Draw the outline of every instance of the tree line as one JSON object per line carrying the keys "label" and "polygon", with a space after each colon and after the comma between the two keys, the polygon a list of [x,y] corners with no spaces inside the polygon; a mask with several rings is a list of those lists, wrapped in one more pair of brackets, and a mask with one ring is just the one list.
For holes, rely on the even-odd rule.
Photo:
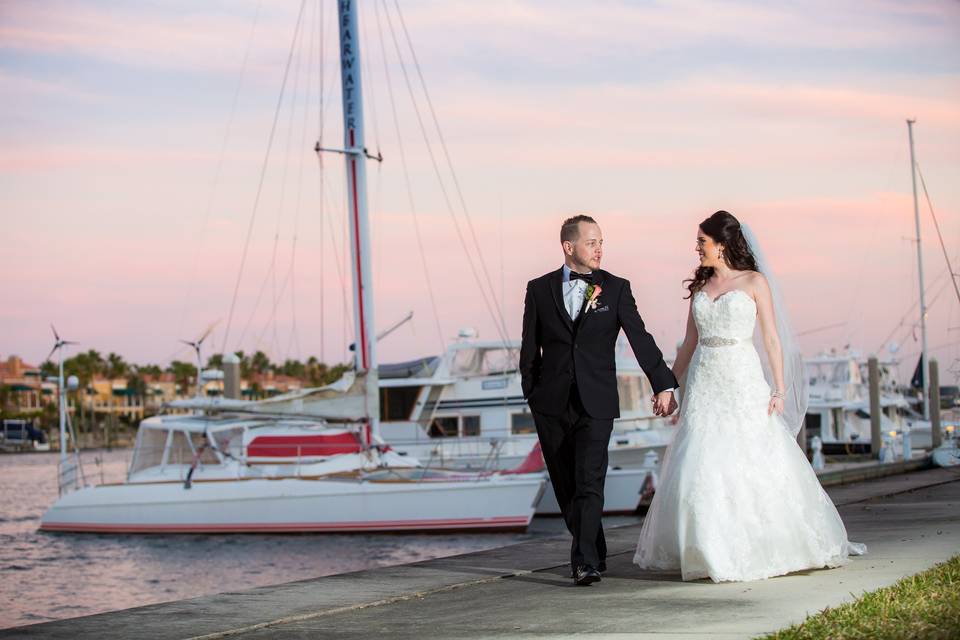
{"label": "tree line", "polygon": [[[128,391],[139,397],[146,393],[147,377],[155,378],[165,373],[171,373],[180,392],[186,392],[197,376],[197,366],[189,361],[173,360],[165,367],[155,364],[137,364],[128,362],[118,354],[110,351],[105,358],[98,350],[91,349],[64,359],[64,375],[76,375],[82,388],[88,388],[95,378],[125,379]],[[293,377],[310,386],[321,386],[336,381],[348,368],[345,364],[329,365],[312,356],[304,362],[290,358],[281,363],[273,363],[264,352],[258,350],[251,354],[240,351],[234,352],[240,360],[241,377],[245,379],[269,373]],[[58,364],[48,359],[39,367],[43,376],[57,376]],[[206,368],[223,368],[223,354],[215,354],[207,359]]]}

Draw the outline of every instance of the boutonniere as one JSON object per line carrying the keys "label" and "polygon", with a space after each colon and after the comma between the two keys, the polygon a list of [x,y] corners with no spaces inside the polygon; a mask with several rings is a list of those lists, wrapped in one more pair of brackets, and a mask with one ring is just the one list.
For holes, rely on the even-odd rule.
{"label": "boutonniere", "polygon": [[595,310],[599,301],[599,297],[602,292],[602,288],[596,284],[590,284],[586,291],[586,296],[588,303],[588,309]]}

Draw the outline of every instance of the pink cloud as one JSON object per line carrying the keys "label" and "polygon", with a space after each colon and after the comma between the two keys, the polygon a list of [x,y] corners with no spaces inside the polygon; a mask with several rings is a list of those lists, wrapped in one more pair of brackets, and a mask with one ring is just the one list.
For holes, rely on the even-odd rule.
{"label": "pink cloud", "polygon": [[[70,4],[69,8],[31,3],[19,3],[6,10],[0,29],[0,47],[33,53],[81,55],[150,68],[156,67],[232,71],[237,70],[243,48],[249,38],[252,20],[246,20],[227,13],[204,14],[197,12],[180,15],[142,7],[135,11],[116,7],[106,8]],[[258,28],[260,43],[272,43],[270,56],[280,56],[292,33],[292,22],[285,14],[279,23],[271,23],[269,12]]]}

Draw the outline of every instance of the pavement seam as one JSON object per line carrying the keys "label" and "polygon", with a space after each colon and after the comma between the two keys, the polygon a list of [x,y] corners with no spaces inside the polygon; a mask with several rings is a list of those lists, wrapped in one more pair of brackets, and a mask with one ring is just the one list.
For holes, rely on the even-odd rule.
{"label": "pavement seam", "polygon": [[391,597],[371,602],[367,602],[314,612],[284,617],[269,621],[213,633],[189,637],[184,640],[215,640],[276,626],[309,620],[336,614],[393,604],[472,586],[493,582],[497,580],[531,574],[545,569],[519,570],[504,574],[482,578],[428,590]]}
{"label": "pavement seam", "polygon": [[889,491],[849,501],[841,501],[835,502],[835,506],[845,506],[857,504],[880,498],[886,498],[902,494],[952,483],[960,480],[960,473],[952,478],[941,481],[933,482],[900,489],[893,491]]}

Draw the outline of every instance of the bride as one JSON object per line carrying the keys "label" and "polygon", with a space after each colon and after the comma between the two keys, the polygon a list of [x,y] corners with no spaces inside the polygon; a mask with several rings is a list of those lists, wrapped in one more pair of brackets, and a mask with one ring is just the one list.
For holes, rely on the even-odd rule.
{"label": "bride", "polygon": [[[634,561],[642,568],[680,571],[684,580],[709,578],[715,582],[763,579],[804,569],[839,566],[866,548],[848,541],[845,527],[795,439],[806,410],[806,378],[778,290],[749,230],[728,212],[718,211],[701,223],[696,241],[700,263],[688,285],[690,304],[685,340],[679,349],[673,370],[683,391],[678,431],[664,458],[658,487],[642,528]],[[760,328],[758,339],[769,361],[763,363],[753,342],[756,324]]]}

